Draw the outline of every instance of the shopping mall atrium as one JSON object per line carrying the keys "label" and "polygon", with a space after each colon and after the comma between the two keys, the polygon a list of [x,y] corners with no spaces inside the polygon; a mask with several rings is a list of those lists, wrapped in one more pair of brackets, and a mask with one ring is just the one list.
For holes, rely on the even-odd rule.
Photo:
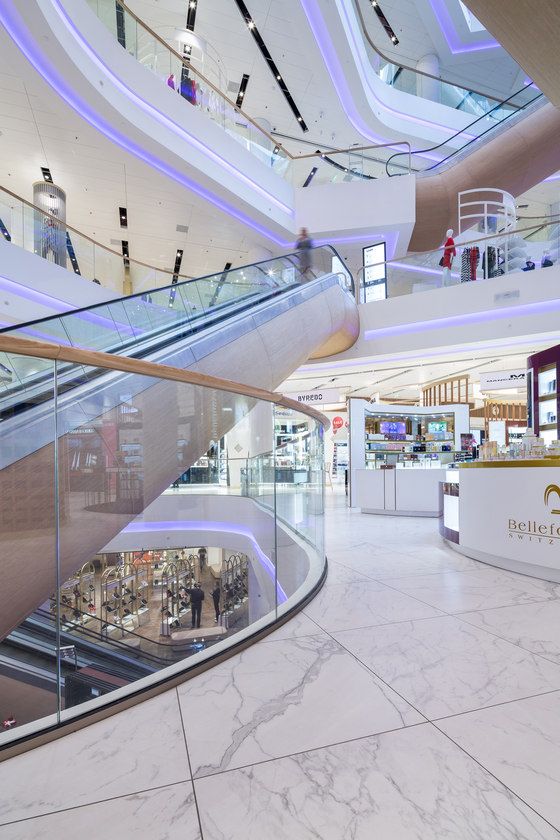
{"label": "shopping mall atrium", "polygon": [[147,840],[560,840],[560,1],[551,0],[0,0],[0,840],[137,838]]}

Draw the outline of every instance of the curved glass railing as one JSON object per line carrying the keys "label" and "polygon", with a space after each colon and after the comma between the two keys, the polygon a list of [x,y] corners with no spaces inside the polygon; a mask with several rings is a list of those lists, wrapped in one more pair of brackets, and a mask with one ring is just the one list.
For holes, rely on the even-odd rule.
{"label": "curved glass railing", "polygon": [[[0,594],[0,659],[2,666],[0,749],[110,705],[117,711],[119,701],[187,678],[190,671],[270,631],[298,608],[319,586],[325,571],[323,515],[324,471],[323,418],[316,412],[273,393],[177,369],[1,335],[0,354],[12,368],[41,368],[50,388],[36,400],[21,388],[19,416],[4,418],[1,425],[4,461],[0,474],[0,556],[3,584]],[[198,488],[185,507],[174,492],[161,492],[217,443],[233,456],[226,461],[220,487]],[[31,436],[38,417],[47,440],[30,440],[27,455],[10,463],[8,448],[12,426],[21,439]],[[97,397],[85,388],[66,393],[63,381],[69,370],[85,381],[97,376]],[[118,398],[111,402],[102,397],[106,384],[117,384]]]}
{"label": "curved glass railing", "polygon": [[494,234],[477,236],[476,231],[469,231],[463,236],[455,240],[455,254],[449,273],[440,265],[444,252],[444,246],[430,251],[410,254],[399,259],[372,263],[361,267],[356,274],[357,295],[361,303],[375,301],[444,288],[477,281],[489,281],[507,275],[530,271],[555,264],[560,257],[560,215],[533,220],[531,224],[521,223],[517,229],[506,232],[497,229]]}
{"label": "curved glass railing", "polygon": [[42,257],[41,236],[43,219],[48,219],[49,229],[59,229],[60,235],[66,242],[66,250],[59,263],[64,268],[120,295],[126,291],[150,289],[171,283],[174,277],[180,280],[191,279],[189,275],[180,274],[174,275],[169,271],[126,256],[95,240],[68,224],[59,222],[50,214],[5,188],[0,187],[0,233],[3,240],[0,244],[10,243]]}
{"label": "curved glass railing", "polygon": [[164,341],[175,340],[267,300],[323,275],[337,274],[340,284],[353,294],[353,278],[333,246],[318,246],[303,254],[297,252],[198,278],[184,280],[83,308],[0,329],[0,333],[53,341],[68,346],[138,356],[153,352],[160,338]]}
{"label": "curved glass railing", "polygon": [[496,104],[491,111],[476,119],[463,129],[457,132],[445,141],[425,147],[413,150],[406,153],[399,150],[388,157],[385,164],[386,172],[389,176],[402,174],[403,167],[409,159],[413,158],[416,171],[430,172],[452,164],[459,158],[469,152],[472,145],[487,141],[503,131],[519,119],[523,119],[536,108],[547,103],[544,95],[533,90],[531,96],[523,106],[506,114],[498,121],[489,119],[494,111],[498,113],[503,103]]}
{"label": "curved glass railing", "polygon": [[397,64],[385,55],[376,44],[370,34],[358,0],[354,0],[354,5],[370,56],[372,66],[378,76],[385,84],[403,92],[479,117],[489,116],[495,121],[500,121],[518,110],[526,106],[534,94],[535,87],[531,82],[507,98],[500,98],[493,94],[464,86],[460,81],[432,74],[402,62]]}
{"label": "curved glass railing", "polygon": [[[314,183],[385,176],[384,162],[392,151],[410,147],[408,143],[396,141],[391,144],[372,145],[355,149],[334,150],[326,159],[321,150],[312,155],[294,155],[228,96],[227,83],[220,71],[212,82],[205,74],[207,69],[203,61],[197,66],[196,50],[188,57],[179,53],[120,0],[87,0],[88,4],[118,42],[145,67],[155,74],[185,101],[186,106],[199,109],[268,167],[297,186],[305,185],[312,167],[316,169],[313,178]],[[400,172],[411,171],[405,156],[399,163]],[[363,153],[367,150],[379,150],[379,159]],[[313,157],[312,165],[307,163]]]}

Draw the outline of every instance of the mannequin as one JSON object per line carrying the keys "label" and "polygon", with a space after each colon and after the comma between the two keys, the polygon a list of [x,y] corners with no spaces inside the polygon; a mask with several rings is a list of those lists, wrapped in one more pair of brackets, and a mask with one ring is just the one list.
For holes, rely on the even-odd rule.
{"label": "mannequin", "polygon": [[446,240],[444,244],[444,253],[440,264],[443,269],[443,286],[449,285],[451,280],[451,270],[453,259],[456,255],[456,251],[453,236],[454,230],[449,228],[446,232]]}

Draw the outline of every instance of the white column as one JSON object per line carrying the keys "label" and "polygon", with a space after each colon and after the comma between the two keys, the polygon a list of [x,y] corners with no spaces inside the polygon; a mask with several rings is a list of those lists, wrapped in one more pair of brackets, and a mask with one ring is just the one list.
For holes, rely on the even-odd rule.
{"label": "white column", "polygon": [[[433,79],[427,76],[418,75],[417,84],[417,95],[435,102],[439,102],[441,98],[440,94],[441,90],[441,82],[437,79]],[[439,76],[440,69],[440,65],[438,56],[434,54],[427,54],[417,62],[417,70],[435,76]]]}

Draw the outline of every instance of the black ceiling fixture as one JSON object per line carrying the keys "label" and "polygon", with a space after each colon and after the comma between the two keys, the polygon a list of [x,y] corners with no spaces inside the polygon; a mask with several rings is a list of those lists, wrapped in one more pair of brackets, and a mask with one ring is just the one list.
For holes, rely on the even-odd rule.
{"label": "black ceiling fixture", "polygon": [[81,274],[78,263],[74,248],[68,231],[66,231],[66,247],[67,251],[74,273],[79,275]]}
{"label": "black ceiling fixture", "polygon": [[124,9],[120,3],[116,0],[115,5],[116,19],[117,39],[119,43],[122,47],[126,49],[126,40],[125,17]]}
{"label": "black ceiling fixture", "polygon": [[194,31],[195,25],[196,16],[197,8],[197,0],[188,0],[187,19],[186,24],[186,28],[190,31]]}
{"label": "black ceiling fixture", "polygon": [[249,29],[257,45],[278,85],[290,107],[303,132],[307,132],[308,128],[274,61],[262,37],[259,32],[253,19],[243,0],[234,0]]}
{"label": "black ceiling fixture", "polygon": [[49,168],[47,167],[41,167],[41,170],[44,181],[48,183],[53,183],[53,179]]}
{"label": "black ceiling fixture", "polygon": [[317,171],[317,167],[313,167],[310,172],[305,181],[303,185],[304,188],[309,186]]}
{"label": "black ceiling fixture", "polygon": [[121,243],[122,247],[123,263],[125,268],[130,268],[129,249],[129,245],[128,241],[122,240]]}
{"label": "black ceiling fixture", "polygon": [[0,219],[0,231],[5,240],[9,242],[11,241],[11,236],[2,219]]}
{"label": "black ceiling fixture", "polygon": [[225,283],[227,279],[228,273],[232,267],[232,263],[228,261],[225,265],[222,273],[220,278],[217,283],[211,300],[208,308],[215,306],[216,302],[221,290]]}
{"label": "black ceiling fixture", "polygon": [[[177,249],[176,253],[174,266],[172,280],[172,285],[174,286],[178,283],[180,271],[183,255],[183,249]],[[177,290],[174,288],[170,290],[168,306],[172,308],[174,304]]]}
{"label": "black ceiling fixture", "polygon": [[127,209],[124,207],[119,207],[119,219],[120,225],[123,229],[128,227],[127,213]]}
{"label": "black ceiling fixture", "polygon": [[243,74],[239,89],[236,100],[236,106],[240,108],[243,102],[247,86],[249,79],[249,74]]}
{"label": "black ceiling fixture", "polygon": [[[187,12],[186,27],[187,31],[194,32],[195,26],[197,9],[198,5],[198,0],[187,0]],[[181,80],[180,91],[183,96],[183,90],[188,89],[187,82],[189,79],[189,68],[184,63],[181,68]],[[190,44],[186,43],[183,46],[183,55],[188,62],[191,58],[192,48]]]}
{"label": "black ceiling fixture", "polygon": [[377,0],[370,0],[371,5],[373,9],[377,15],[383,27],[394,46],[399,45],[399,41],[394,31],[388,21],[385,15],[381,9]]}
{"label": "black ceiling fixture", "polygon": [[172,283],[176,284],[178,282],[183,254],[184,253],[183,249],[177,249],[176,254],[173,272],[173,276]]}

